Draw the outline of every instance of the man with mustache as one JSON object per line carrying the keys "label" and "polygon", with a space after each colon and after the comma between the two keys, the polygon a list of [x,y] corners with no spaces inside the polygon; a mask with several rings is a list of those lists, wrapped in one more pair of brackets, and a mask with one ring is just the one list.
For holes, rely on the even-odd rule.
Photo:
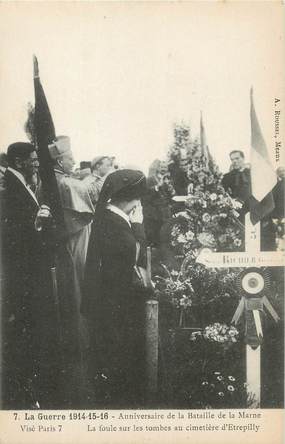
{"label": "man with mustache", "polygon": [[[38,201],[29,184],[33,175],[38,173],[39,163],[35,147],[29,143],[18,142],[10,145],[7,151],[7,157],[8,167],[4,173],[5,189],[1,193],[1,218],[2,288],[3,292],[2,307],[2,343],[3,347],[2,362],[3,387],[2,404],[4,408],[39,408],[44,389],[41,377],[43,365],[48,364],[45,360],[49,355],[50,364],[57,353],[52,344],[52,333],[45,328],[53,314],[48,297],[48,271],[45,261],[45,247],[42,235],[51,217],[49,208],[45,205],[40,206]],[[42,312],[45,312],[45,325],[43,325]],[[51,342],[46,341],[48,334]],[[46,400],[50,395],[46,394]]]}

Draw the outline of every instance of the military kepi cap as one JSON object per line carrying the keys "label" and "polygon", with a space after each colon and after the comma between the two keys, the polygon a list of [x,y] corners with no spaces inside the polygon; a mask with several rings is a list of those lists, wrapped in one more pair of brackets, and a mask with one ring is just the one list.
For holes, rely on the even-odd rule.
{"label": "military kepi cap", "polygon": [[56,159],[64,154],[71,153],[70,138],[67,136],[58,136],[52,143],[48,145],[49,152],[52,159],[56,160]]}
{"label": "military kepi cap", "polygon": [[104,159],[108,159],[109,157],[110,156],[102,155],[100,156],[96,156],[91,162],[91,170],[95,169],[96,165],[102,161]]}
{"label": "military kepi cap", "polygon": [[100,194],[100,200],[106,202],[113,199],[120,199],[125,200],[139,198],[143,196],[146,191],[146,178],[144,174],[140,171],[136,170],[124,169],[120,169],[122,170],[117,170],[108,175],[105,181]]}

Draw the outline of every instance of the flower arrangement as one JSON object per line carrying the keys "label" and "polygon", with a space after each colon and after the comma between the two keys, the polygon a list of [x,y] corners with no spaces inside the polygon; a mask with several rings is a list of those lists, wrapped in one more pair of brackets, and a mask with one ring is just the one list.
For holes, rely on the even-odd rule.
{"label": "flower arrangement", "polygon": [[187,254],[187,252],[204,247],[209,247],[218,251],[239,251],[244,248],[243,235],[243,228],[238,218],[237,208],[239,203],[230,197],[221,187],[218,194],[207,191],[196,191],[188,197],[185,203],[185,210],[177,213],[175,216],[175,221],[171,233],[171,243],[173,247],[177,249],[177,254]]}
{"label": "flower arrangement", "polygon": [[192,333],[190,340],[196,341],[198,337],[203,337],[206,341],[226,344],[235,343],[237,342],[239,333],[237,329],[233,326],[229,326],[216,322],[216,323],[209,325],[202,331],[197,331]]}
{"label": "flower arrangement", "polygon": [[[161,306],[165,303],[169,303],[174,308],[184,312],[187,318],[191,317],[191,326],[199,324],[206,325],[212,323],[217,319],[226,322],[232,314],[239,300],[239,296],[235,281],[239,271],[238,269],[222,269],[217,272],[215,269],[209,269],[200,264],[195,263],[195,251],[187,255],[183,260],[178,270],[170,270],[166,265],[161,264],[163,272],[158,276],[154,277],[156,290]],[[182,321],[180,316],[180,326]]]}
{"label": "flower arrangement", "polygon": [[[177,193],[186,196],[185,202],[173,207],[173,216],[168,230],[170,254],[177,259],[177,269],[170,271],[162,266],[160,277],[156,277],[157,289],[161,300],[166,299],[176,308],[183,307],[185,311],[192,314],[201,326],[216,321],[227,321],[238,301],[238,297],[235,285],[235,279],[239,271],[238,269],[208,269],[195,261],[202,248],[209,248],[214,251],[242,251],[244,247],[244,228],[239,220],[240,202],[231,198],[221,185],[221,174],[210,154],[208,149],[203,148],[198,140],[192,140],[189,126],[183,124],[174,127],[174,142],[169,151],[169,176]],[[214,312],[218,317],[214,318]]]}
{"label": "flower arrangement", "polygon": [[182,269],[180,272],[173,270],[170,271],[165,265],[162,265],[166,273],[166,277],[156,276],[157,288],[161,287],[159,293],[163,293],[163,296],[176,308],[181,308],[185,309],[191,307],[192,303],[192,296],[194,292],[191,282],[190,278],[184,278]]}
{"label": "flower arrangement", "polygon": [[168,152],[170,176],[177,193],[187,195],[184,211],[176,213],[170,241],[177,254],[186,254],[191,250],[207,246],[218,251],[241,251],[244,247],[243,239],[244,228],[239,219],[240,202],[231,198],[221,185],[222,174],[211,156],[207,147],[202,147],[198,139],[192,140],[189,126],[183,123],[174,127],[174,142]]}

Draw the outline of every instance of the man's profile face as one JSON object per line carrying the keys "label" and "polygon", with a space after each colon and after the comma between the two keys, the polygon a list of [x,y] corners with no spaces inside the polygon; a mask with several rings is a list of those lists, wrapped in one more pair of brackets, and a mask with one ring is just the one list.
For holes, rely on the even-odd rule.
{"label": "man's profile face", "polygon": [[75,164],[75,162],[73,156],[71,152],[70,152],[63,154],[59,161],[59,163],[63,171],[67,174],[71,174],[73,171]]}
{"label": "man's profile face", "polygon": [[38,173],[39,164],[38,157],[36,151],[32,151],[34,152],[31,152],[28,158],[22,161],[21,162],[22,167],[21,167],[23,174],[27,180],[31,178],[32,178],[33,175]]}
{"label": "man's profile face", "polygon": [[232,168],[238,170],[243,168],[244,166],[244,159],[240,153],[236,152],[231,154],[230,157],[232,164]]}
{"label": "man's profile face", "polygon": [[113,164],[111,159],[109,158],[105,158],[100,162],[102,163],[98,166],[97,171],[100,176],[103,177],[105,176],[112,171],[113,171]]}

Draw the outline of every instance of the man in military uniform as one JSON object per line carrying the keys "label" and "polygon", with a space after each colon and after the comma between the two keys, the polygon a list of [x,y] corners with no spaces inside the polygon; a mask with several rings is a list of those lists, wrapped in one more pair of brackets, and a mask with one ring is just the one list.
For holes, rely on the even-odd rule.
{"label": "man in military uniform", "polygon": [[107,156],[96,156],[91,162],[91,174],[86,177],[83,181],[88,185],[89,195],[90,193],[91,200],[95,208],[98,201],[100,192],[106,177],[110,172],[114,170],[112,162],[112,159]]}

